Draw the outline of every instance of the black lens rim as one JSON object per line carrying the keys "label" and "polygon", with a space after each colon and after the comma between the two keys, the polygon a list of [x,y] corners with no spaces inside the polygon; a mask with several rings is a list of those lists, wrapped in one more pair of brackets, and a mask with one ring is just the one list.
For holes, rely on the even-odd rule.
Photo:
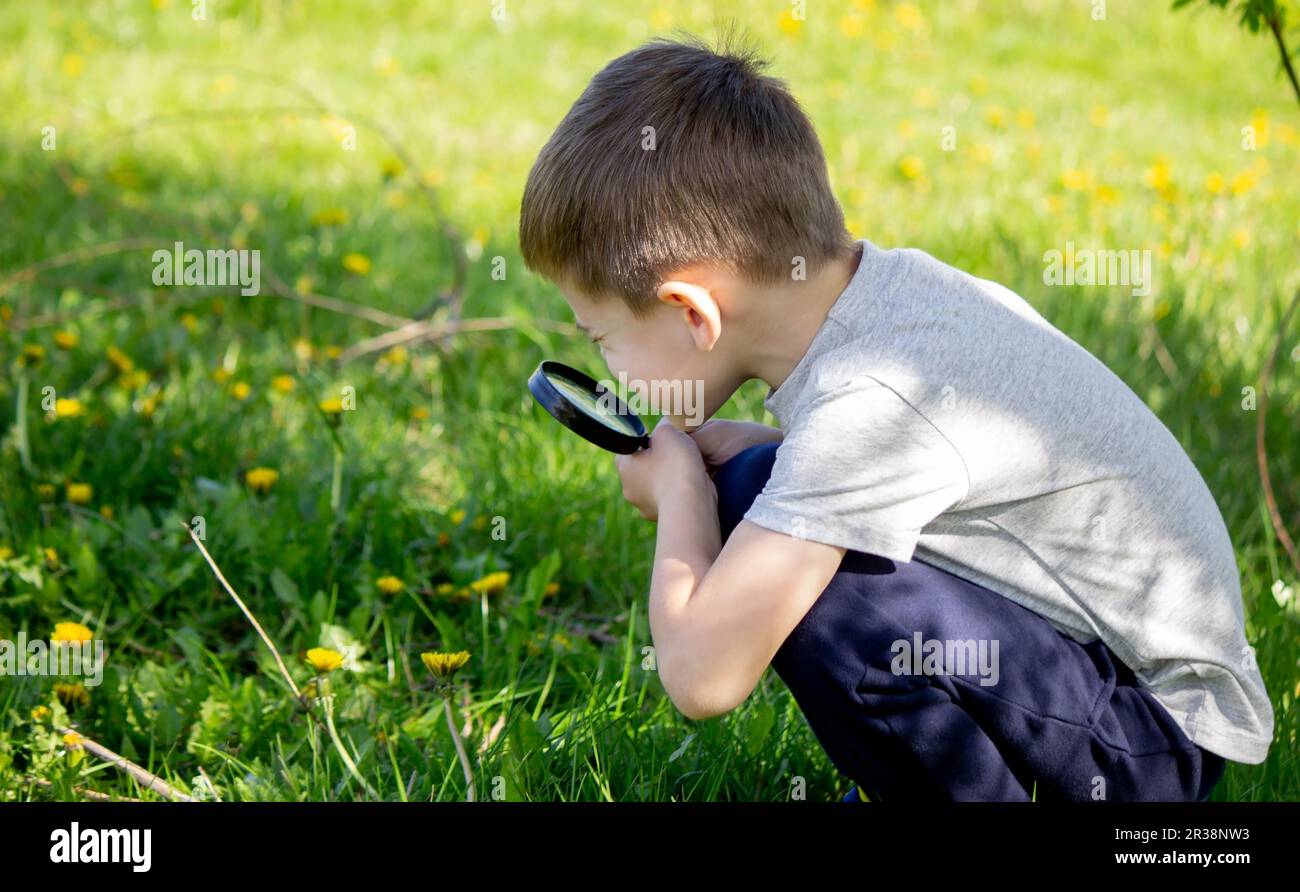
{"label": "black lens rim", "polygon": [[[538,403],[559,422],[588,441],[606,450],[619,454],[629,454],[650,446],[650,438],[642,421],[617,395],[583,372],[555,360],[543,360],[528,380],[529,390]],[[557,375],[599,396],[607,393],[613,398],[617,412],[627,417],[640,433],[636,435],[624,434],[599,422],[570,402],[548,379],[548,373]]]}

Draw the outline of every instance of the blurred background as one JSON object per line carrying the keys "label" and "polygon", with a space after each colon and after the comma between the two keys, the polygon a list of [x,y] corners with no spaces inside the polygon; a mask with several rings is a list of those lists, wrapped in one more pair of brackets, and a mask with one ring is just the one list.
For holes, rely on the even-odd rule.
{"label": "blurred background", "polygon": [[[127,774],[108,772],[70,730],[136,761],[182,795],[243,799],[465,799],[472,775],[478,798],[551,800],[788,799],[797,777],[811,799],[840,798],[851,786],[827,761],[782,682],[771,672],[741,710],[698,724],[677,715],[652,670],[646,603],[654,529],[622,500],[612,457],[574,439],[534,405],[523,383],[544,356],[607,374],[556,290],[521,267],[516,236],[521,189],[536,154],[593,74],[618,54],[678,27],[709,37],[723,20],[741,26],[815,122],[851,232],[884,247],[911,246],[1014,290],[1116,372],[1151,406],[1191,455],[1223,510],[1240,559],[1248,629],[1276,709],[1278,738],[1264,766],[1231,765],[1213,799],[1300,799],[1296,746],[1300,645],[1296,566],[1274,527],[1300,531],[1300,450],[1294,437],[1300,338],[1281,318],[1300,282],[1300,109],[1269,31],[1240,28],[1235,10],[1145,2],[674,2],[111,2],[34,2],[0,5],[0,639],[49,637],[64,622],[106,642],[104,683],[92,687],[33,677],[0,680],[0,796],[13,798],[160,797]],[[237,287],[154,284],[154,249],[259,250],[261,293],[243,297]],[[1075,248],[1151,251],[1151,290],[1044,283],[1045,254]],[[283,657],[282,669],[183,529],[194,530]],[[762,382],[749,382],[721,414],[765,422]],[[296,705],[291,687],[332,696],[329,727]],[[468,652],[451,685],[419,655]],[[336,672],[307,656],[316,647],[345,658]],[[468,752],[459,759],[448,714]]]}

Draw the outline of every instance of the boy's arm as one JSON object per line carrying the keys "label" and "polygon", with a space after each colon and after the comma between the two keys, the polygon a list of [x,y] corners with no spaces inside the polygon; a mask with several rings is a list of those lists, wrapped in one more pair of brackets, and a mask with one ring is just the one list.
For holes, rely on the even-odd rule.
{"label": "boy's arm", "polygon": [[649,616],[661,681],[675,706],[690,719],[703,719],[731,711],[749,696],[782,643],[815,602],[838,568],[846,549],[775,532],[742,519],[721,549],[715,493],[711,488],[681,486],[665,492],[659,503],[657,542],[651,582]]}
{"label": "boy's arm", "polygon": [[903,562],[911,560],[924,526],[966,497],[970,478],[962,456],[936,426],[897,391],[871,376],[858,376],[816,395],[786,430],[768,481],[722,548],[716,512],[716,491],[692,438],[663,423],[652,433],[652,448],[617,459],[626,497],[659,526],[651,584],[650,619],[662,682],[677,707],[690,718],[703,718],[733,709],[751,692],[777,650],[830,582],[848,548]]}

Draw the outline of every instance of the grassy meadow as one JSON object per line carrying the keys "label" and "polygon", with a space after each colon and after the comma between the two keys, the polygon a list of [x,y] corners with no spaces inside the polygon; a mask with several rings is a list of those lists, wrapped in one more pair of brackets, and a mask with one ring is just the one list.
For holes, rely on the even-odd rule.
{"label": "grassy meadow", "polygon": [[[1273,531],[1255,452],[1261,382],[1289,297],[1300,285],[1300,106],[1277,71],[1276,48],[1215,9],[1171,11],[1167,0],[1112,0],[1100,22],[1087,1],[809,2],[803,19],[782,2],[508,2],[499,21],[490,2],[210,0],[200,21],[188,0],[0,5],[0,638],[88,628],[108,651],[102,684],[79,688],[45,676],[0,678],[0,799],[161,798],[162,794],[107,764],[67,729],[138,764],[183,795],[230,800],[465,800],[469,762],[476,798],[538,801],[839,799],[847,790],[774,671],[734,713],[697,723],[678,715],[646,660],[648,583],[655,529],[622,500],[612,457],[577,441],[535,406],[523,383],[543,357],[606,373],[555,288],[522,269],[516,233],[520,195],[534,156],[593,74],[616,55],[678,26],[707,36],[718,19],[732,19],[751,35],[816,123],[851,231],[885,247],[909,245],[1017,291],[1142,395],[1191,455],[1220,505],[1238,551],[1250,638],[1274,703],[1278,732],[1266,764],[1230,766],[1214,800],[1300,800],[1300,578]],[[1269,476],[1291,537],[1300,536],[1300,319],[1283,333],[1265,404]],[[1118,287],[1045,285],[1044,252],[1085,247],[1152,251],[1153,285],[1145,296]],[[154,285],[154,249],[258,249],[262,292],[244,297],[237,287]],[[192,530],[280,653],[290,680],[190,536]],[[722,413],[771,423],[754,380]],[[470,654],[447,687],[420,657],[430,652]],[[433,323],[421,339],[374,341],[421,318]],[[346,656],[344,667],[317,678],[320,647]]]}

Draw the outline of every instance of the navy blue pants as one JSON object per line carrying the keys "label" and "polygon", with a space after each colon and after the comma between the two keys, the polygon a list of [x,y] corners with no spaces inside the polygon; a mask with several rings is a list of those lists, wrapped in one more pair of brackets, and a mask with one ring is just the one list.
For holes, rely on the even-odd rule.
{"label": "navy blue pants", "polygon": [[[1058,631],[1038,614],[990,590],[917,559],[904,563],[848,550],[834,578],[775,655],[771,665],[790,690],[833,765],[875,801],[957,800],[962,801],[1192,801],[1205,799],[1224,773],[1225,760],[1190,741],[1160,704],[1101,640],[1085,645]],[[768,480],[777,443],[748,448],[715,470],[721,536],[725,541]],[[915,642],[982,641],[998,641],[996,682],[976,664],[967,664],[964,672],[893,672],[897,641]]]}

